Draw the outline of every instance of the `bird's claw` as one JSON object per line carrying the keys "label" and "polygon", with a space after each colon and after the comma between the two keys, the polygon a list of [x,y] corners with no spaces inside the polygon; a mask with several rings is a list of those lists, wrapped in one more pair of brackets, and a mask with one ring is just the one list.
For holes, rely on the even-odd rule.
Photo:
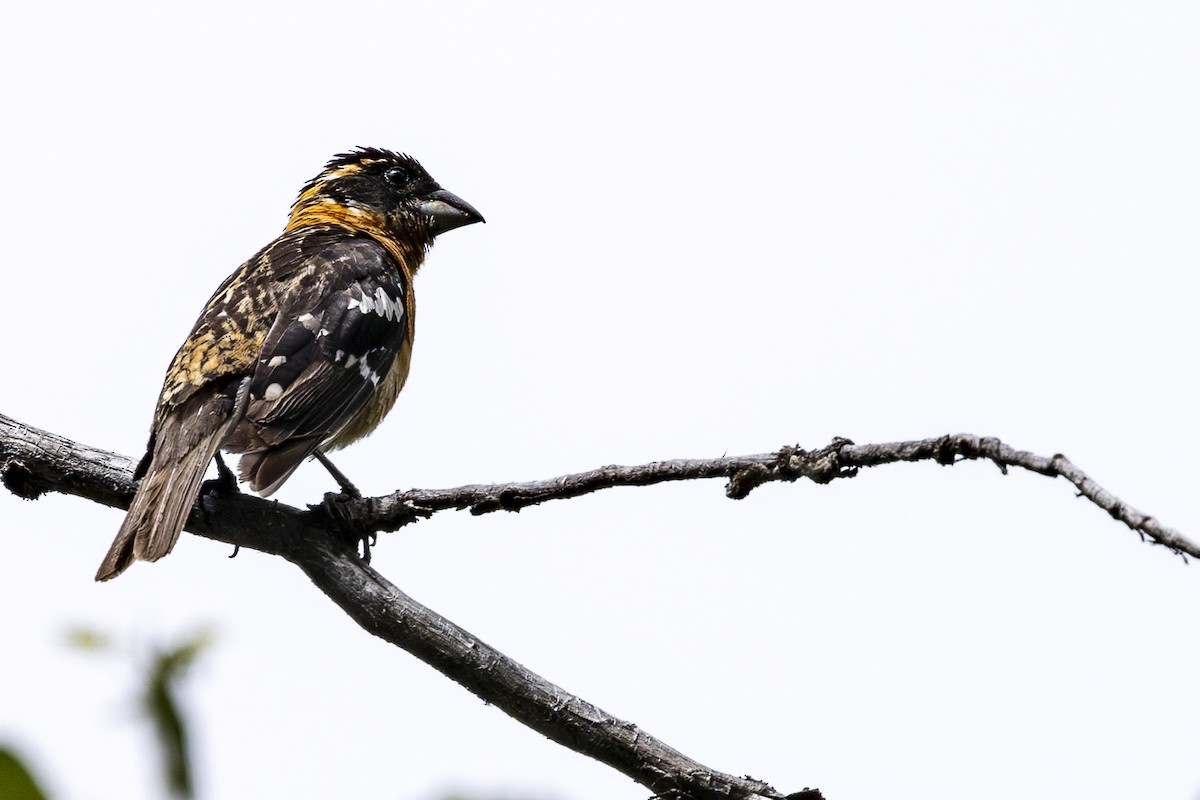
{"label": "bird's claw", "polygon": [[371,561],[371,548],[377,543],[377,533],[352,513],[350,502],[362,498],[344,493],[336,493],[330,492],[325,494],[319,507],[333,524],[337,531],[347,543],[355,545],[356,552],[361,544],[362,559],[368,565]]}
{"label": "bird's claw", "polygon": [[[214,497],[227,496],[241,493],[236,476],[226,465],[218,452],[214,457],[218,472],[218,477],[204,481],[201,485],[198,505],[206,525],[212,525],[207,497]],[[236,557],[239,547],[235,546],[234,552],[230,557]]]}
{"label": "bird's claw", "polygon": [[214,455],[219,477],[202,482],[201,492],[205,494],[231,494],[240,493],[237,477],[225,463],[219,452]]}

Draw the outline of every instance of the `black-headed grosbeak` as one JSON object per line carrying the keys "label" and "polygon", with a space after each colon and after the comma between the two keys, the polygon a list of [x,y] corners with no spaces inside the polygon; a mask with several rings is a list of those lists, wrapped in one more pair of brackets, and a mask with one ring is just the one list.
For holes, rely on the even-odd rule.
{"label": "black-headed grosbeak", "polygon": [[275,491],[307,457],[346,445],[372,432],[392,407],[408,375],[414,332],[413,277],[437,235],[484,219],[471,205],[444,189],[413,158],[381,149],[363,148],[335,157],[299,194],[284,232],[227,278],[211,298],[169,368],[157,405],[147,450],[134,475],[141,480],[126,517],[95,578],[101,581],[117,576],[136,559],[155,561],[170,552],[187,520],[209,463],[220,449],[241,454],[239,473],[253,490],[265,496]]}

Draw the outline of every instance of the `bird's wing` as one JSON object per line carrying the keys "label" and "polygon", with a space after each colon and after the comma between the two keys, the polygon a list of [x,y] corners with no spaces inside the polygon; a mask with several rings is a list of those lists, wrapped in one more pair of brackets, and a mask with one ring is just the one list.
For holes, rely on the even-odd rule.
{"label": "bird's wing", "polygon": [[271,255],[277,277],[293,287],[263,342],[251,380],[246,416],[224,446],[231,451],[249,453],[242,461],[242,473],[256,491],[270,493],[319,445],[351,422],[392,367],[398,353],[411,336],[406,279],[385,249],[369,238],[342,237],[323,242],[309,242]]}
{"label": "bird's wing", "polygon": [[272,253],[277,249],[288,251],[281,238],[251,258],[225,280],[209,300],[188,336],[175,355],[164,381],[157,410],[158,419],[187,401],[203,387],[232,378],[240,379],[253,373],[260,348],[275,318]]}

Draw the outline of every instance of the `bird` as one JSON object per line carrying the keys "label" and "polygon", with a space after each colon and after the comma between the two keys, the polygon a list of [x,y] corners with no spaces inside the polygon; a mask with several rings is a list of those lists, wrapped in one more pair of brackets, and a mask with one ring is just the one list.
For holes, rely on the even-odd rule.
{"label": "bird", "polygon": [[241,455],[238,468],[241,479],[262,496],[270,496],[311,455],[327,466],[346,492],[358,493],[324,455],[370,434],[392,408],[408,376],[415,328],[414,276],[437,235],[485,220],[472,205],[442,188],[412,156],[380,148],[360,147],[333,157],[299,192],[283,232],[238,268],[216,289],[169,366],[156,406],[147,448],[133,475],[139,482],[126,516],[95,578],[97,582],[115,578],[137,560],[155,561],[170,553],[187,521],[210,462],[216,459],[223,476],[237,484],[220,459],[219,450]]}

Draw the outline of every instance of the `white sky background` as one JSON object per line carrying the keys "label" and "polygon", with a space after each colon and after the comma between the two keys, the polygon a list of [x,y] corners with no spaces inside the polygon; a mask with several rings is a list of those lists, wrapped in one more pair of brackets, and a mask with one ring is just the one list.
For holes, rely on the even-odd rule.
{"label": "white sky background", "polygon": [[[5,274],[0,412],[92,445],[140,455],[163,371],[209,294],[230,271],[280,231],[295,192],[334,153],[366,143],[408,151],[489,220],[441,239],[417,281],[421,312],[411,381],[387,424],[336,461],[367,492],[546,477],[605,464],[822,446],[835,434],[866,443],[971,431],[1045,454],[1064,452],[1114,493],[1198,538],[1196,362],[1200,197],[1200,14],[1194,3],[818,3],[719,9],[697,5],[286,4],[260,9],[117,4],[19,4],[3,12],[0,234]],[[1146,544],[1059,482],[973,463],[950,468],[889,466],[831,486],[768,486],[734,504],[718,482],[624,490],[483,519],[448,513],[380,539],[374,564],[404,590],[546,677],[714,768],[763,778],[785,792],[818,785],[829,798],[1200,798],[1199,569]],[[648,790],[527,730],[412,657],[365,634],[287,563],[185,535],[172,557],[99,586],[91,578],[121,520],[121,513],[60,495],[29,503],[0,493],[0,737],[26,753],[59,799],[153,797],[159,792],[149,736],[129,712],[134,686],[129,662],[69,651],[65,630],[85,624],[146,647],[211,623],[218,641],[189,684],[202,797],[376,797],[425,800],[449,789],[559,800],[644,799]],[[301,470],[277,496],[294,505],[317,500],[333,484],[315,464]]]}

